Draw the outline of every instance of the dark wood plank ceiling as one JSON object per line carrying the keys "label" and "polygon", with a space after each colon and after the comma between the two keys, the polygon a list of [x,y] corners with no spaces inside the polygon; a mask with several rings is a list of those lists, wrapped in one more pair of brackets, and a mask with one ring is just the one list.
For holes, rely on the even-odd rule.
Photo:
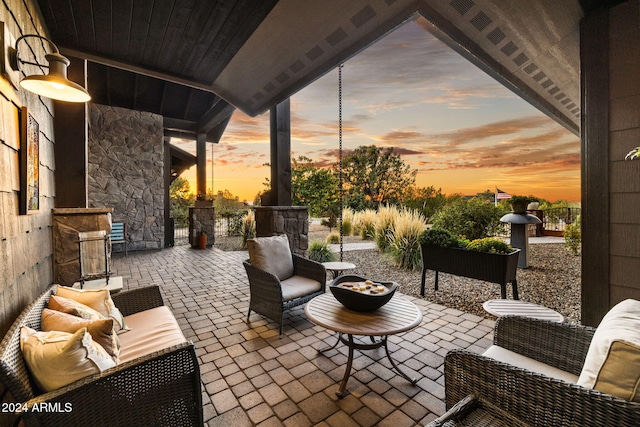
{"label": "dark wood plank ceiling", "polygon": [[249,115],[257,115],[285,99],[348,59],[408,19],[424,18],[430,31],[519,95],[575,133],[579,133],[580,118],[579,67],[579,22],[584,13],[618,4],[621,0],[562,0],[562,7],[545,2],[526,2],[520,7],[501,0],[224,0],[38,0],[50,36],[66,56],[88,59],[88,89],[97,103],[153,112],[164,116],[166,129],[176,136],[206,133],[210,142],[221,136],[236,106]]}
{"label": "dark wood plank ceiling", "polygon": [[[152,112],[163,115],[168,126],[175,132],[185,131],[187,135],[204,130],[210,140],[222,133],[217,127],[226,124],[233,110],[210,89],[215,79],[269,13],[278,0],[76,0],[37,0],[52,39],[70,57],[91,58],[87,68],[88,89],[96,103]],[[208,117],[209,121],[202,121],[203,117]]]}

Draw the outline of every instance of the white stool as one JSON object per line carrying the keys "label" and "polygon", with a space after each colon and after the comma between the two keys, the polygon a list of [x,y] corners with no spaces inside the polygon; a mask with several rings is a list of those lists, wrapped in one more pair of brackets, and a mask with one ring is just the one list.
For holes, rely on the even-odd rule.
{"label": "white stool", "polygon": [[564,316],[557,312],[549,308],[532,303],[519,300],[499,299],[484,301],[483,306],[484,310],[493,315],[499,317],[507,315],[515,315],[551,321],[558,322],[565,322],[566,320]]}

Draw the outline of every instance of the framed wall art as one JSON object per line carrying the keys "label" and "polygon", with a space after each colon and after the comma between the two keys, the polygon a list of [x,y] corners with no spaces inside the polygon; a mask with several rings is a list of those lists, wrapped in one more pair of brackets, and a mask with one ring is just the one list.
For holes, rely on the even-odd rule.
{"label": "framed wall art", "polygon": [[31,212],[39,210],[39,130],[39,125],[32,115],[29,114],[26,107],[22,107],[20,111],[20,214],[27,214]]}

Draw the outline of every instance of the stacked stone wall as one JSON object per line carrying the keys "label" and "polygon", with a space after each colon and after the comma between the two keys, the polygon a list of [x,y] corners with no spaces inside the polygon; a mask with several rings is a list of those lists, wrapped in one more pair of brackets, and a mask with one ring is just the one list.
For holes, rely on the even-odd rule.
{"label": "stacked stone wall", "polygon": [[285,234],[288,236],[290,245],[292,252],[301,255],[305,255],[308,248],[308,208],[299,206],[262,206],[255,208],[256,232],[256,237],[265,237]]}
{"label": "stacked stone wall", "polygon": [[207,246],[212,246],[215,242],[215,207],[189,207],[189,244],[196,246],[196,236],[204,232],[207,236]]}
{"label": "stacked stone wall", "polygon": [[[113,220],[125,222],[127,229],[128,250],[160,249],[164,247],[164,149],[162,116],[149,113],[95,104],[90,104],[90,111],[88,154],[88,207],[102,207],[113,208]],[[117,245],[113,248],[124,252],[124,245]]]}

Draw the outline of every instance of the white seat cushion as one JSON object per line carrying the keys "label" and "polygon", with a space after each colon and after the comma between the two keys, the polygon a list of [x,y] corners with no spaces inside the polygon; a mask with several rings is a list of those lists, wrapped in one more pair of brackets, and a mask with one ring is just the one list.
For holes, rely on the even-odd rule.
{"label": "white seat cushion", "polygon": [[315,280],[297,275],[280,282],[284,301],[289,301],[299,297],[305,296],[322,289],[322,284]]}
{"label": "white seat cushion", "polygon": [[605,316],[596,330],[589,348],[581,374],[578,381],[579,385],[617,396],[630,401],[640,402],[640,301],[628,299],[615,305]]}
{"label": "white seat cushion", "polygon": [[576,375],[570,373],[556,368],[520,354],[508,350],[496,345],[492,345],[482,354],[495,360],[544,375],[571,383],[576,384],[578,379]]}
{"label": "white seat cushion", "polygon": [[131,315],[125,317],[125,322],[132,329],[124,333],[119,335],[121,345],[120,358],[121,363],[161,350],[168,347],[186,342],[186,340],[175,318],[168,307],[164,306],[160,306]]}

